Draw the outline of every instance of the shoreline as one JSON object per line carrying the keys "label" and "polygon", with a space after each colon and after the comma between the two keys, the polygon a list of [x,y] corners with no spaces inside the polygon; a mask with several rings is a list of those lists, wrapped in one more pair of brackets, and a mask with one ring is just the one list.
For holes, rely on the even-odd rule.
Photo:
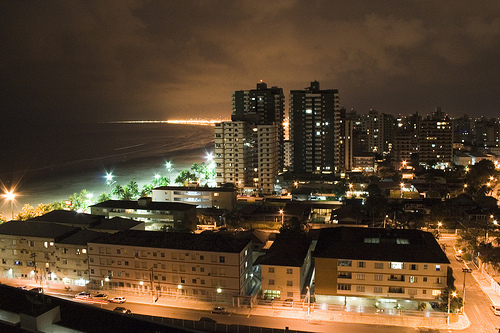
{"label": "shoreline", "polygon": [[[166,152],[162,149],[151,150],[127,155],[126,159],[120,158],[103,159],[103,158],[93,159],[91,164],[87,161],[75,162],[45,169],[41,172],[35,172],[22,176],[17,184],[17,195],[14,210],[16,214],[26,203],[35,208],[41,203],[46,204],[67,199],[73,194],[85,189],[96,198],[102,193],[110,193],[115,184],[125,185],[132,180],[136,181],[141,189],[144,184],[151,182],[155,174],[159,174],[169,177],[172,185],[178,173],[184,169],[189,169],[194,162],[200,163],[205,161],[206,152],[213,150],[213,141],[197,148],[187,149],[180,148]],[[114,184],[110,186],[105,184],[105,177],[108,172],[113,174]],[[10,216],[10,209],[4,204],[0,209],[5,217]],[[165,169],[165,163],[168,161],[172,163],[172,168],[170,172]]]}

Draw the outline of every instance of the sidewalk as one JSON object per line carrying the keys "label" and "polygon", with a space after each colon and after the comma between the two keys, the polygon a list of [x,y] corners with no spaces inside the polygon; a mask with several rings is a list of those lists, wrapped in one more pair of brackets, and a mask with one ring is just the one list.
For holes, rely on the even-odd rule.
{"label": "sidewalk", "polygon": [[491,280],[484,276],[484,274],[480,272],[474,264],[470,263],[468,263],[469,268],[470,267],[474,267],[472,271],[472,275],[477,282],[484,293],[488,296],[491,301],[492,305],[500,305],[500,296],[492,287],[490,282]]}
{"label": "sidewalk", "polygon": [[[239,308],[212,302],[206,302],[173,297],[161,296],[154,303],[152,298],[145,295],[137,295],[126,293],[119,293],[111,291],[102,291],[88,290],[93,294],[99,292],[103,292],[108,294],[109,298],[120,296],[126,297],[125,308],[127,303],[150,304],[158,306],[184,308],[210,312],[216,306],[223,306],[231,313],[249,316],[257,316],[276,317],[305,320],[312,323],[319,324],[326,322],[336,322],[375,325],[382,325],[444,330],[462,330],[468,327],[470,323],[466,315],[458,315],[458,322],[452,322],[447,326],[445,318],[420,317],[380,314],[350,312],[315,309],[311,308],[310,314],[307,313],[307,309],[276,306],[272,307],[268,306],[259,305],[252,308],[244,307]],[[49,294],[64,296],[73,296],[80,291],[49,288],[46,292]],[[487,284],[486,280],[483,276],[483,281]],[[97,304],[103,301],[96,301]]]}
{"label": "sidewalk", "polygon": [[420,328],[445,330],[462,330],[466,328],[470,325],[468,318],[464,315],[458,315],[458,322],[453,322],[447,325],[445,318],[437,318],[405,316],[381,314],[372,314],[351,312],[331,311],[315,309],[311,307],[311,311],[308,316],[307,309],[284,307],[278,306],[273,307],[267,306],[256,306],[252,308],[244,307],[239,308],[215,303],[190,300],[162,296],[155,303],[151,298],[122,294],[119,295],[112,292],[107,294],[111,297],[118,296],[126,296],[127,302],[145,304],[154,304],[157,306],[174,307],[199,310],[208,312],[216,306],[223,306],[231,313],[249,316],[257,316],[276,317],[305,320],[317,324],[324,322],[336,322],[375,325],[383,325],[409,327]]}

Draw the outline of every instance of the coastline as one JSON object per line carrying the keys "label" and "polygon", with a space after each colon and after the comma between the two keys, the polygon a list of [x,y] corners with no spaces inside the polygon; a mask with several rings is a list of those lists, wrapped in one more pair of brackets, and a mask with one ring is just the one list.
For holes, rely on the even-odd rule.
{"label": "coastline", "polygon": [[[131,180],[135,180],[141,189],[145,183],[150,183],[156,173],[161,174],[170,178],[172,184],[180,170],[189,169],[192,164],[196,162],[200,163],[204,161],[205,154],[213,145],[209,144],[199,148],[188,150],[176,151],[165,154],[155,154],[130,157],[125,160],[118,160],[110,161],[106,164],[95,165],[91,167],[79,168],[72,167],[61,174],[61,168],[51,173],[45,173],[44,177],[33,181],[21,182],[18,187],[19,195],[16,199],[15,212],[19,211],[26,204],[36,207],[41,203],[46,204],[67,199],[73,194],[85,189],[96,197],[103,193],[110,193],[115,184],[125,185]],[[106,185],[105,179],[106,173],[112,173],[114,182],[112,186]],[[171,161],[172,167],[170,172],[165,169],[165,161]],[[5,217],[5,213],[5,207],[1,207]]]}
{"label": "coastline", "polygon": [[[88,126],[67,141],[62,149],[57,141],[49,140],[56,147],[50,151],[43,151],[39,149],[23,149],[19,155],[31,156],[35,153],[43,156],[37,159],[33,157],[24,164],[24,168],[16,169],[21,171],[0,174],[4,189],[15,188],[16,196],[14,211],[16,213],[26,204],[36,207],[41,203],[45,204],[66,199],[73,194],[85,189],[96,197],[103,193],[110,193],[112,187],[105,184],[106,173],[113,173],[115,182],[123,186],[131,180],[135,180],[141,189],[145,183],[150,183],[156,173],[169,177],[172,183],[179,172],[183,169],[189,169],[194,162],[200,163],[204,161],[207,153],[213,151],[213,127],[192,125],[162,124],[131,124],[107,124],[93,130],[91,138],[82,141],[82,137],[89,132]],[[10,217],[10,205],[3,201],[0,210],[5,217]],[[169,173],[165,167],[166,162],[172,162],[172,169]],[[109,130],[103,134],[102,128]],[[67,129],[63,133],[67,139]]]}

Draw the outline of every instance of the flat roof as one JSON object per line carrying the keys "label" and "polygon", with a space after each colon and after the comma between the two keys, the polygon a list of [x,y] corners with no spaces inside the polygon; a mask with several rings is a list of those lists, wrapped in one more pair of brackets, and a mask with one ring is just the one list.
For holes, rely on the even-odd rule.
{"label": "flat roof", "polygon": [[39,221],[11,221],[4,223],[0,224],[0,235],[11,235],[31,237],[48,238],[54,239],[69,236],[69,235],[77,232],[80,228],[63,225],[62,224]]}
{"label": "flat roof", "polygon": [[314,253],[314,257],[319,258],[328,258],[362,260],[409,262],[435,263],[450,264],[449,260],[431,233],[413,229],[393,229],[371,228],[338,227],[322,229],[319,236]]}
{"label": "flat roof", "polygon": [[58,244],[62,244],[81,245],[86,247],[88,243],[89,242],[103,235],[103,233],[101,232],[94,231],[87,229],[82,229],[84,230],[80,230],[75,233],[70,235],[70,236],[63,238],[57,241]]}
{"label": "flat roof", "polygon": [[102,216],[83,213],[75,212],[77,211],[58,210],[54,210],[43,215],[27,220],[30,221],[39,221],[61,223],[65,224],[82,225],[88,225],[99,222],[102,218]]}
{"label": "flat roof", "polygon": [[292,267],[302,267],[303,264],[309,250],[310,242],[305,235],[294,235],[278,234],[272,245],[266,254],[256,259],[255,265],[266,265]]}
{"label": "flat roof", "polygon": [[184,186],[177,186],[179,187],[173,186],[161,186],[153,189],[154,190],[170,190],[191,191],[195,191],[216,192],[235,192],[234,188],[211,187],[198,186],[194,187]]}
{"label": "flat roof", "polygon": [[214,252],[222,252],[239,253],[252,241],[247,239],[237,239],[231,236],[214,233],[206,233],[198,234],[171,232],[154,231],[129,230],[111,234],[105,235],[91,242],[98,244],[107,244],[155,248],[203,251]]}
{"label": "flat roof", "polygon": [[115,200],[109,200],[93,205],[90,207],[113,208],[130,209],[157,210],[164,210],[185,211],[191,209],[195,209],[197,205],[185,204],[187,203],[167,202],[155,202],[151,201],[144,205],[137,202],[139,201]]}

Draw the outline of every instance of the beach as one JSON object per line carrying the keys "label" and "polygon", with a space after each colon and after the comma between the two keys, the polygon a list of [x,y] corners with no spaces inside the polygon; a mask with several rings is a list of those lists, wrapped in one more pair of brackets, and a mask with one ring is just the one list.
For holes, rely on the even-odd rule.
{"label": "beach", "polygon": [[[169,177],[173,183],[178,173],[183,169],[189,169],[193,162],[201,163],[205,161],[206,154],[213,151],[213,127],[209,126],[158,124],[100,124],[96,126],[72,127],[73,132],[71,136],[66,129],[40,144],[24,143],[24,155],[40,157],[20,167],[20,171],[12,172],[4,171],[0,175],[4,187],[8,189],[14,186],[17,194],[14,209],[14,214],[26,204],[33,206],[67,199],[73,194],[85,189],[97,198],[102,193],[109,193],[116,184],[125,185],[132,180],[136,181],[141,189],[145,183],[150,183],[156,174]],[[3,202],[0,210],[4,216],[10,218],[10,204]],[[112,173],[114,182],[111,187],[105,183],[107,173]],[[51,154],[38,154],[41,146],[47,146]],[[167,162],[171,163],[170,172],[166,167]],[[50,150],[50,142],[54,143],[54,149]],[[63,146],[59,145],[62,140],[67,140]],[[18,157],[17,165],[21,164]],[[35,139],[37,135],[30,135]],[[34,154],[28,150],[33,149]]]}

